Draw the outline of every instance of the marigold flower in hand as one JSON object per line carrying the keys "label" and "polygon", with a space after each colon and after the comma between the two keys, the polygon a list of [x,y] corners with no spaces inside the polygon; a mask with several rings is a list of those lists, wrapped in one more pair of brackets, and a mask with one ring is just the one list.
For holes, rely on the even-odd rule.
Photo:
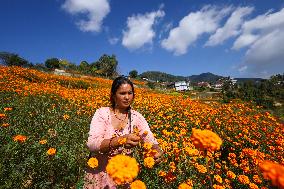
{"label": "marigold flower in hand", "polygon": [[262,171],[264,178],[269,179],[270,179],[273,185],[279,187],[280,189],[284,189],[284,166],[281,165],[277,163],[275,163],[271,161],[266,160],[259,164],[260,170]]}
{"label": "marigold flower in hand", "polygon": [[119,138],[118,141],[119,144],[122,145],[126,143],[127,140],[124,136],[123,138]]}
{"label": "marigold flower in hand", "polygon": [[119,185],[132,182],[137,176],[139,171],[138,163],[137,163],[136,159],[125,155],[120,154],[113,157],[109,160],[107,165],[106,167],[106,171],[114,181],[117,185]]}
{"label": "marigold flower in hand", "polygon": [[150,168],[152,168],[154,166],[155,162],[154,158],[152,157],[147,157],[144,159],[144,163],[145,167]]}
{"label": "marigold flower in hand", "polygon": [[22,143],[26,141],[27,137],[23,135],[17,135],[13,137],[13,140],[16,142],[21,142]]}
{"label": "marigold flower in hand", "polygon": [[186,183],[181,183],[178,187],[178,189],[192,189],[192,186],[191,186]]}
{"label": "marigold flower in hand", "polygon": [[135,181],[131,183],[130,188],[131,189],[146,189],[146,187],[145,183],[140,180],[135,180]]}
{"label": "marigold flower in hand", "polygon": [[54,148],[49,148],[49,151],[48,149],[47,154],[51,156],[51,155],[55,155],[56,151],[56,149]]}
{"label": "marigold flower in hand", "polygon": [[196,148],[203,150],[209,150],[214,151],[219,150],[222,144],[222,139],[215,133],[209,130],[202,130],[193,128],[191,138],[192,142]]}
{"label": "marigold flower in hand", "polygon": [[98,167],[98,160],[95,158],[93,157],[89,159],[87,163],[89,167],[93,168],[93,169]]}

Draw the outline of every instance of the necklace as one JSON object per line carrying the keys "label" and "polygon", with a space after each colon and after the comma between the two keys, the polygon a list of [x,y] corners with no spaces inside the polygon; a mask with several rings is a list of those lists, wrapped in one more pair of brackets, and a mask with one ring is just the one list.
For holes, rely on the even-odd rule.
{"label": "necklace", "polygon": [[122,122],[125,121],[125,120],[127,116],[127,114],[125,114],[125,117],[123,119],[119,118],[115,111],[116,110],[113,110],[114,114],[115,117]]}

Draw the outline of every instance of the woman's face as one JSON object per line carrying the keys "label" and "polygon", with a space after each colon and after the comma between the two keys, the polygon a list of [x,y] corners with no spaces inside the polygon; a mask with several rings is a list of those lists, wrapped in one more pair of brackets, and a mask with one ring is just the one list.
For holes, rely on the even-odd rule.
{"label": "woman's face", "polygon": [[118,89],[114,97],[115,103],[117,108],[124,109],[128,108],[132,102],[133,100],[133,93],[132,88],[130,84],[122,84]]}

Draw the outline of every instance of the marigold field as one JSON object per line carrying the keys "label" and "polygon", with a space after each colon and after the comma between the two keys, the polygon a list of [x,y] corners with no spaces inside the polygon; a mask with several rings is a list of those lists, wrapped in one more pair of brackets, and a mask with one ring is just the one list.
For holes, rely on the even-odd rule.
{"label": "marigold field", "polygon": [[[153,188],[276,188],[284,188],[284,175],[283,171],[284,159],[284,127],[280,120],[262,109],[251,104],[236,101],[226,104],[215,102],[205,103],[201,101],[195,101],[183,95],[173,95],[154,92],[143,88],[143,82],[133,81],[137,86],[135,90],[135,101],[132,107],[137,110],[145,117],[164,152],[163,162],[154,165],[148,147],[141,144],[135,149],[134,156],[139,164],[139,173],[131,187],[136,188],[142,187]],[[89,165],[95,168],[100,163],[93,159],[88,161],[89,152],[86,146],[90,122],[95,110],[102,106],[109,106],[109,95],[111,80],[84,76],[80,78],[59,76],[19,67],[0,67],[0,188],[82,188],[83,184],[84,169]],[[202,131],[210,130],[208,132],[201,136]],[[192,131],[198,131],[195,135]]]}

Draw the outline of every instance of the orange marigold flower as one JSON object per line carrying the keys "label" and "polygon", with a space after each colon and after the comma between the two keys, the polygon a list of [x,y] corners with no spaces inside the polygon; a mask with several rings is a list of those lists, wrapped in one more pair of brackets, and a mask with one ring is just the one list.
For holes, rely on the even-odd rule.
{"label": "orange marigold flower", "polygon": [[6,116],[6,114],[0,114],[0,119],[3,118],[7,117]]}
{"label": "orange marigold flower", "polygon": [[154,166],[155,162],[153,157],[147,157],[144,159],[144,163],[145,167],[150,168],[152,168]]}
{"label": "orange marigold flower", "polygon": [[92,157],[92,158],[89,159],[87,163],[89,167],[93,168],[93,169],[98,167],[98,162],[97,158]]}
{"label": "orange marigold flower", "polygon": [[198,171],[198,172],[202,173],[206,173],[207,171],[206,167],[202,165],[200,165],[197,163],[196,162],[195,167]]}
{"label": "orange marigold flower", "polygon": [[250,183],[249,186],[250,189],[259,189],[259,188],[256,184],[252,183]]}
{"label": "orange marigold flower", "polygon": [[265,179],[270,179],[273,185],[278,187],[282,189],[283,187],[284,189],[284,166],[281,165],[277,163],[275,163],[271,161],[266,160],[259,164],[260,169],[262,172]]}
{"label": "orange marigold flower", "polygon": [[145,183],[140,180],[135,180],[135,181],[131,183],[130,188],[131,189],[146,189],[146,187]]}
{"label": "orange marigold flower", "polygon": [[21,143],[26,141],[27,137],[23,135],[17,135],[13,137],[13,140],[17,142],[21,142]]}
{"label": "orange marigold flower", "polygon": [[14,108],[9,107],[7,107],[3,109],[5,110],[3,111],[10,111]]}
{"label": "orange marigold flower", "polygon": [[221,185],[214,184],[213,187],[213,189],[224,189],[227,188]]}
{"label": "orange marigold flower", "polygon": [[4,123],[3,122],[2,127],[7,127],[11,124],[7,123]]}
{"label": "orange marigold flower", "polygon": [[114,181],[117,185],[119,185],[132,182],[137,176],[139,171],[138,163],[137,163],[136,159],[125,155],[120,154],[113,157],[109,160],[107,165],[106,167],[106,171]]}
{"label": "orange marigold flower", "polygon": [[56,151],[56,149],[54,148],[49,148],[49,151],[48,149],[47,154],[51,156],[51,155],[55,155]]}
{"label": "orange marigold flower", "polygon": [[119,144],[122,145],[126,143],[127,140],[124,136],[123,138],[119,138],[118,141]]}
{"label": "orange marigold flower", "polygon": [[192,189],[192,186],[191,186],[186,183],[181,183],[178,187],[178,189]]}
{"label": "orange marigold flower", "polygon": [[40,140],[39,143],[42,144],[42,145],[47,143],[47,140],[43,139],[44,140]]}
{"label": "orange marigold flower", "polygon": [[220,137],[215,133],[209,130],[202,130],[193,128],[191,138],[192,142],[196,148],[203,150],[210,150],[212,151],[219,150],[222,143],[222,141]]}
{"label": "orange marigold flower", "polygon": [[166,176],[166,172],[161,170],[158,172],[158,175],[162,177]]}
{"label": "orange marigold flower", "polygon": [[250,182],[249,178],[247,176],[243,175],[239,175],[238,178],[239,182],[243,184],[249,184]]}
{"label": "orange marigold flower", "polygon": [[228,171],[227,173],[227,177],[231,179],[235,179],[236,175],[231,171]]}
{"label": "orange marigold flower", "polygon": [[222,183],[223,182],[222,177],[221,177],[218,175],[214,175],[214,179],[219,183]]}
{"label": "orange marigold flower", "polygon": [[258,183],[258,184],[262,183],[262,181],[258,175],[254,175],[253,178],[254,182]]}

